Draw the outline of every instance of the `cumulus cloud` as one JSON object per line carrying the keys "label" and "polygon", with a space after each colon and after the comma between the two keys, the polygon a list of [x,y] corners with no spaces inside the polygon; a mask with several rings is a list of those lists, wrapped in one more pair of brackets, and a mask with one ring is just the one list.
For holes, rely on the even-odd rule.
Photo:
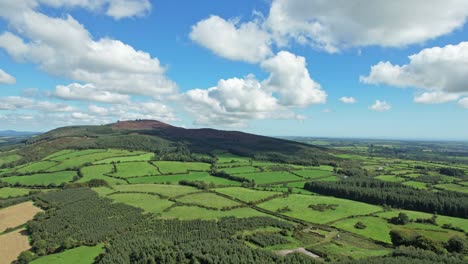
{"label": "cumulus cloud", "polygon": [[0,70],[0,84],[12,84],[16,83],[16,79],[12,76],[1,69]]}
{"label": "cumulus cloud", "polygon": [[308,71],[305,58],[286,51],[281,51],[275,56],[262,62],[261,66],[265,71],[270,72],[270,76],[263,83],[267,88],[278,94],[281,104],[288,106],[304,107],[313,104],[325,103],[327,95],[322,89],[320,85],[313,80],[311,78]]}
{"label": "cumulus cloud", "polygon": [[109,103],[124,103],[129,101],[130,97],[127,95],[118,94],[107,91],[103,91],[98,89],[92,84],[88,84],[82,85],[77,83],[73,83],[66,86],[62,85],[58,85],[54,93],[51,94],[54,96],[66,100],[74,100],[91,101]]}
{"label": "cumulus cloud", "polygon": [[212,16],[199,22],[193,26],[190,34],[190,38],[197,43],[206,48],[211,50],[219,56],[234,60],[240,60],[252,63],[258,63],[266,57],[272,54],[270,47],[270,36],[266,31],[262,30],[260,26],[256,21],[240,24],[233,20],[227,21],[217,16]]}
{"label": "cumulus cloud", "polygon": [[219,125],[239,127],[245,127],[248,120],[269,118],[280,119],[303,119],[300,115],[295,114],[291,108],[302,107],[325,102],[327,94],[321,89],[320,85],[312,80],[306,68],[305,58],[287,52],[281,51],[274,57],[264,61],[261,65],[264,70],[270,73],[269,77],[262,81],[257,80],[253,75],[249,75],[244,78],[233,78],[219,81],[217,86],[206,89],[196,89],[185,92],[183,100],[187,110],[196,118],[196,124],[205,125]]}
{"label": "cumulus cloud", "polygon": [[0,35],[0,47],[6,50],[8,54],[18,61],[36,63],[44,71],[53,75],[70,79],[78,82],[93,84],[97,90],[130,95],[143,95],[157,97],[161,95],[175,92],[177,88],[175,83],[165,76],[166,69],[160,63],[158,59],[143,51],[137,50],[121,41],[108,38],[94,40],[89,32],[79,22],[69,15],[62,18],[52,18],[30,9],[12,17],[7,17],[11,28],[18,33],[6,32]]}
{"label": "cumulus cloud", "polygon": [[71,106],[64,104],[60,104],[47,101],[39,101],[29,98],[22,97],[16,96],[9,96],[5,97],[0,97],[0,110],[35,110],[45,112],[70,112],[75,110],[75,108]]}
{"label": "cumulus cloud", "polygon": [[468,15],[468,2],[461,0],[417,0],[409,1],[401,0],[389,1],[383,0],[369,1],[357,0],[339,1],[305,0],[273,0],[266,23],[279,44],[286,44],[289,39],[293,39],[299,43],[312,45],[330,52],[336,52],[346,47],[377,45],[387,47],[398,47],[423,42],[449,33],[461,27],[465,22]]}
{"label": "cumulus cloud", "polygon": [[458,101],[459,105],[464,108],[468,109],[468,97],[467,97],[465,98],[464,98]]}
{"label": "cumulus cloud", "polygon": [[371,106],[368,108],[371,110],[379,112],[384,112],[390,110],[392,108],[391,104],[390,104],[385,101],[376,100],[376,102]]}
{"label": "cumulus cloud", "polygon": [[402,88],[411,87],[429,91],[416,97],[415,101],[421,103],[439,103],[457,100],[461,96],[468,93],[468,75],[466,70],[468,67],[468,42],[462,42],[456,45],[449,45],[442,47],[427,48],[414,55],[409,56],[410,63],[403,65],[395,65],[390,62],[380,62],[372,67],[368,76],[361,76],[361,82],[369,84],[383,84]]}
{"label": "cumulus cloud", "polygon": [[357,100],[353,97],[348,97],[344,96],[346,97],[342,97],[338,100],[341,101],[342,103],[349,104],[353,104],[357,103]]}

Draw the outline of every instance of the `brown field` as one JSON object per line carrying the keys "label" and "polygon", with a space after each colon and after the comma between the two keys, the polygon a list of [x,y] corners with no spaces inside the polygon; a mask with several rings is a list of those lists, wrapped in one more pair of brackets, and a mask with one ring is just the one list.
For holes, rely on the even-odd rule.
{"label": "brown field", "polygon": [[8,207],[0,210],[0,233],[4,231],[8,228],[13,228],[21,225],[26,223],[27,221],[32,219],[36,213],[41,212],[42,210],[34,206],[32,202],[27,202]]}
{"label": "brown field", "polygon": [[27,232],[23,229],[20,229],[13,232],[2,235],[0,235],[0,264],[9,264],[13,261],[18,257],[20,253],[30,248],[28,236],[24,233]]}

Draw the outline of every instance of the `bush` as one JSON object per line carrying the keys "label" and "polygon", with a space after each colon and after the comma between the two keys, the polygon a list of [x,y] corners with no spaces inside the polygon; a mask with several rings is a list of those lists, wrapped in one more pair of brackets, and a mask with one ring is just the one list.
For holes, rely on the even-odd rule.
{"label": "bush", "polygon": [[368,227],[362,222],[360,221],[358,222],[353,226],[357,229],[364,229]]}

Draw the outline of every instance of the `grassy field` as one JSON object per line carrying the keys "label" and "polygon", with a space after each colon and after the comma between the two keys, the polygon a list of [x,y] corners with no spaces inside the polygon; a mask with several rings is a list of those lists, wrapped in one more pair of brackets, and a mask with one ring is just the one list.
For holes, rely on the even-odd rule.
{"label": "grassy field", "polygon": [[230,153],[219,153],[215,155],[218,158],[217,163],[221,164],[225,164],[229,163],[233,164],[235,163],[239,164],[240,163],[249,164],[249,162],[250,158],[238,156]]}
{"label": "grassy field", "polygon": [[234,216],[240,218],[252,217],[257,216],[268,216],[251,208],[243,207],[245,208],[239,208],[227,211],[214,210],[210,210],[194,206],[177,206],[162,214],[161,218],[170,219],[191,220],[195,219],[210,220],[215,220],[223,217]]}
{"label": "grassy field", "polygon": [[333,174],[332,172],[326,170],[316,169],[305,169],[303,170],[297,170],[293,172],[293,173],[301,176],[305,178],[311,179],[324,177],[329,176]]}
{"label": "grassy field", "polygon": [[11,154],[13,155],[4,155],[0,156],[0,166],[4,164],[7,164],[18,160],[22,158],[22,156],[15,154]]}
{"label": "grassy field", "polygon": [[139,177],[144,176],[158,175],[160,174],[155,166],[147,162],[127,162],[125,163],[120,163],[116,164],[116,172],[112,174],[112,175],[123,178]]}
{"label": "grassy field", "polygon": [[104,180],[110,184],[126,184],[125,180],[115,178],[104,175],[104,174],[108,174],[112,172],[113,168],[113,164],[102,164],[100,165],[96,165],[84,167],[81,170],[83,177],[78,180],[77,182],[87,182],[93,179],[99,179]]}
{"label": "grassy field", "polygon": [[[391,243],[389,232],[390,232],[391,228],[387,222],[387,220],[377,217],[356,217],[358,218],[347,219],[334,223],[333,226],[347,231],[353,233],[369,238],[387,243]],[[358,229],[353,226],[358,222],[363,222],[367,227],[364,229]]]}
{"label": "grassy field", "polygon": [[143,209],[146,213],[155,213],[153,214],[161,213],[165,209],[171,206],[174,203],[165,199],[161,199],[157,196],[149,194],[139,193],[120,193],[122,194],[117,193],[117,194],[108,195],[107,197],[119,202]]}
{"label": "grassy field", "polygon": [[28,176],[16,176],[1,178],[0,180],[7,183],[12,184],[20,183],[20,185],[29,186],[37,185],[46,186],[50,184],[60,185],[60,184],[69,182],[78,174],[74,171],[59,171],[61,172],[47,173],[35,174]]}
{"label": "grassy field", "polygon": [[460,192],[464,193],[468,193],[468,189],[467,187],[456,184],[440,184],[433,186],[436,188],[438,188],[446,190]]}
{"label": "grassy field", "polygon": [[428,189],[428,186],[427,188],[426,183],[414,181],[406,181],[408,182],[403,182],[403,184],[409,186],[413,187],[417,189]]}
{"label": "grassy field", "polygon": [[41,172],[45,171],[50,168],[58,164],[57,162],[49,161],[41,161],[37,162],[31,163],[21,167],[15,171],[21,174],[31,173],[36,172]]}
{"label": "grassy field", "polygon": [[277,171],[275,172],[271,172],[249,173],[243,173],[239,175],[248,179],[253,180],[258,184],[267,184],[281,182],[295,181],[299,181],[303,179],[290,173],[285,171]]}
{"label": "grassy field", "polygon": [[24,224],[28,221],[32,219],[35,214],[42,211],[42,210],[34,206],[32,202],[25,202],[20,204],[14,205],[6,208],[0,209],[0,233],[2,233],[5,229],[9,228],[13,228]]}
{"label": "grassy field", "polygon": [[150,193],[154,193],[169,197],[173,197],[201,191],[197,189],[189,186],[174,185],[158,184],[133,184],[131,185],[120,185],[114,186],[114,190],[122,192],[133,192]]}
{"label": "grassy field", "polygon": [[29,263],[32,264],[60,264],[65,263],[82,264],[86,264],[93,263],[95,258],[100,254],[104,252],[104,248],[102,244],[100,244],[92,247],[84,246],[75,248],[59,253],[41,257]]}
{"label": "grassy field", "polygon": [[156,161],[158,162],[153,162],[159,169],[163,174],[177,174],[186,173],[189,171],[209,171],[211,165],[207,163],[195,162],[188,162],[166,161]]}
{"label": "grassy field", "polygon": [[176,200],[185,203],[191,203],[209,207],[213,207],[219,209],[220,209],[224,207],[230,207],[235,206],[240,204],[238,203],[223,197],[216,195],[217,194],[202,192],[204,193],[198,193],[192,194],[178,198]]}
{"label": "grassy field", "polygon": [[145,154],[141,154],[132,156],[128,156],[109,158],[105,159],[94,162],[94,164],[102,164],[111,163],[116,162],[114,163],[121,162],[125,162],[144,161],[148,161],[152,160],[155,156],[154,153],[143,153]]}
{"label": "grassy field", "polygon": [[277,192],[263,191],[255,190],[239,187],[228,187],[226,188],[221,188],[215,189],[215,191],[238,199],[245,202],[251,202],[258,201],[265,198],[273,196],[281,193]]}
{"label": "grassy field", "polygon": [[[308,222],[322,224],[341,219],[347,217],[357,215],[362,215],[371,213],[381,211],[381,207],[353,201],[331,197],[321,196],[316,196],[297,194],[293,194],[283,198],[278,198],[259,204],[259,207],[272,211],[276,211],[282,208],[289,207],[291,211],[282,213]],[[316,205],[318,204],[337,205],[335,210],[330,209],[321,212],[308,207],[311,205]]]}
{"label": "grassy field", "polygon": [[97,153],[102,153],[106,152],[106,149],[88,149],[86,150],[71,150],[73,151],[66,150],[60,151],[53,154],[45,158],[45,160],[51,159],[52,160],[59,161],[63,161],[76,158],[81,156],[85,156]]}
{"label": "grassy field", "polygon": [[243,166],[239,167],[223,168],[218,169],[220,170],[218,171],[223,171],[229,174],[235,174],[246,173],[259,172],[260,170],[259,168],[251,166]]}
{"label": "grassy field", "polygon": [[4,198],[23,196],[28,195],[30,191],[30,189],[21,188],[17,188],[3,187],[5,188],[0,188],[0,199],[6,199]]}
{"label": "grassy field", "polygon": [[202,181],[208,183],[213,183],[216,185],[221,185],[238,186],[242,185],[238,182],[232,181],[222,178],[216,177],[210,175],[206,172],[191,172],[187,174],[166,175],[145,177],[131,178],[129,180],[130,183],[168,183],[177,184],[180,180],[198,181]]}

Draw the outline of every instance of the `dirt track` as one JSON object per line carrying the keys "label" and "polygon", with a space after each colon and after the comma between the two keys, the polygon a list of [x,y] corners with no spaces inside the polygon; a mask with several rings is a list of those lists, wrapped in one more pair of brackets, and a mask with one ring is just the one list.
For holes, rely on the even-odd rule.
{"label": "dirt track", "polygon": [[32,202],[26,202],[20,204],[8,207],[0,210],[0,233],[4,231],[5,229],[9,228],[13,228],[21,225],[26,223],[27,221],[32,219],[36,213],[41,212],[42,210],[34,206]]}
{"label": "dirt track", "polygon": [[301,253],[313,258],[319,258],[319,256],[308,251],[301,247],[299,248],[287,250],[281,250],[276,252],[277,254],[281,256],[285,256],[292,253]]}
{"label": "dirt track", "polygon": [[9,264],[13,261],[18,257],[20,253],[30,248],[28,237],[25,233],[26,232],[23,228],[0,236],[0,264]]}

